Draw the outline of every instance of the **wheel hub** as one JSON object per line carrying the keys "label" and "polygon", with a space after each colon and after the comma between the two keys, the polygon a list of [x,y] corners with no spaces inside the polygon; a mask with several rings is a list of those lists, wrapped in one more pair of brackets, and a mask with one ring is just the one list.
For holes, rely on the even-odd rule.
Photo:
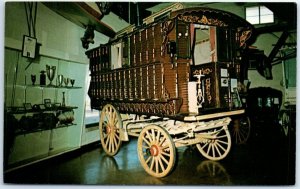
{"label": "wheel hub", "polygon": [[112,128],[109,126],[107,126],[106,129],[106,133],[109,134],[112,132]]}
{"label": "wheel hub", "polygon": [[159,153],[159,147],[156,145],[152,145],[150,148],[150,152],[151,156],[157,156]]}

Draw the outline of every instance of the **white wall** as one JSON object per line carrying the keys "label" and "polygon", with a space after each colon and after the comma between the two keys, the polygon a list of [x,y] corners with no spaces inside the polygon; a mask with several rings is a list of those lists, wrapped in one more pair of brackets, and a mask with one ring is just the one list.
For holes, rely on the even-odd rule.
{"label": "white wall", "polygon": [[[261,87],[270,87],[281,91],[284,92],[284,88],[282,85],[283,73],[282,64],[278,64],[273,66],[272,67],[272,72],[273,78],[272,80],[268,80],[263,77],[255,70],[249,70],[248,73],[248,77],[251,82],[250,88]],[[268,56],[274,47],[274,46],[277,42],[282,32],[277,32],[273,34],[263,34],[259,36],[253,45],[254,46],[255,46],[259,49],[264,50],[265,55]]]}
{"label": "white wall", "polygon": [[[52,11],[41,3],[38,3],[37,17],[36,24],[36,37],[38,42],[42,44],[40,52],[43,55],[69,60],[82,63],[88,63],[88,59],[85,55],[85,49],[82,47],[80,39],[84,34],[85,29],[78,26]],[[25,7],[23,2],[10,2],[6,3],[5,10],[6,11],[5,18],[5,47],[8,47],[21,50],[22,44],[23,35],[28,35],[29,33],[27,28],[26,19]],[[98,47],[100,43],[104,43],[108,41],[108,37],[95,31],[95,39],[94,37],[95,44],[90,44],[90,48]]]}
{"label": "white wall", "polygon": [[[62,17],[46,7],[42,3],[38,3],[38,7],[36,25],[36,37],[38,42],[42,44],[40,51],[41,56],[37,59],[26,69],[30,62],[29,59],[22,57],[21,54],[23,35],[28,35],[24,2],[7,2],[5,5],[5,39],[4,64],[4,102],[6,106],[23,106],[23,103],[28,102],[32,104],[42,104],[44,98],[50,98],[52,102],[62,102],[62,92],[66,92],[66,105],[79,107],[75,110],[75,121],[76,125],[53,130],[53,133],[46,131],[17,136],[15,142],[9,161],[11,163],[15,163],[26,159],[40,157],[45,157],[48,153],[50,144],[53,148],[53,151],[58,151],[62,152],[68,149],[77,148],[81,146],[81,136],[84,129],[84,123],[85,99],[87,92],[86,82],[88,75],[88,65],[89,61],[85,53],[86,49],[82,47],[80,38],[84,35],[85,30]],[[56,71],[53,83],[56,84],[56,79],[58,74],[62,74],[66,77],[75,79],[75,86],[83,87],[79,89],[63,89],[51,88],[31,87],[30,75],[34,73],[37,77],[36,85],[39,85],[39,76],[41,70],[46,70],[46,65],[56,66]],[[108,41],[107,37],[95,31],[95,44],[91,44],[90,49]],[[13,91],[15,91],[15,97],[12,102],[12,97]],[[47,78],[45,83],[50,84]],[[16,77],[16,81],[14,85],[14,77]]]}

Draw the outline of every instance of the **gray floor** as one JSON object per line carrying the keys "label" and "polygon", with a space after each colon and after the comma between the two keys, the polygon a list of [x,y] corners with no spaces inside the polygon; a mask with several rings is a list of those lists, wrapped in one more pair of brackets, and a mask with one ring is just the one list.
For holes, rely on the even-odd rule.
{"label": "gray floor", "polygon": [[123,143],[119,153],[113,157],[106,156],[99,143],[94,144],[75,152],[66,155],[5,174],[4,179],[5,183],[40,184],[86,184],[109,185],[231,185],[293,185],[295,182],[295,152],[286,138],[275,138],[271,136],[267,137],[264,136],[259,139],[252,140],[248,144],[238,145],[233,145],[231,150],[227,157],[223,160],[218,162],[210,161],[201,156],[197,149],[193,147],[184,147],[178,149],[177,160],[178,160],[173,172],[168,176],[160,179],[152,177],[145,172],[139,162],[136,149],[137,138],[131,138],[129,142]]}

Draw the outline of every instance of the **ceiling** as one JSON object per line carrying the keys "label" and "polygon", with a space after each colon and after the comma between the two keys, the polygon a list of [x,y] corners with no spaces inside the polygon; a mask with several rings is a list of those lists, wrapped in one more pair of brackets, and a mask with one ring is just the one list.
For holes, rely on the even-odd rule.
{"label": "ceiling", "polygon": [[[140,20],[150,15],[152,13],[148,10],[154,10],[153,8],[151,9],[151,7],[155,6],[159,8],[160,7],[156,5],[161,5],[161,8],[163,8],[163,4],[170,4],[172,3],[152,2],[140,2],[136,3],[128,2],[111,2],[111,8],[110,10],[121,18],[131,24],[137,24],[137,11],[139,8],[140,16]],[[280,24],[284,24],[283,23],[291,29],[296,29],[297,19],[297,5],[296,3],[286,2],[272,2],[274,3],[268,2],[261,2],[263,3],[258,3],[265,6],[269,8],[273,12],[275,16],[279,21],[280,22],[275,24]],[[246,4],[248,3],[236,3],[236,4],[244,6],[250,6]],[[212,4],[214,3],[200,3],[204,5]],[[130,12],[131,13],[130,22],[129,21],[129,16],[128,12]]]}
{"label": "ceiling", "polygon": [[[136,3],[130,2],[112,2],[111,9],[111,11],[120,17],[127,22],[131,24],[135,24],[138,25],[138,18],[140,23],[141,23],[143,18],[145,18],[151,15],[151,12],[147,10],[147,9],[156,5],[160,4],[160,2],[140,2]],[[139,9],[139,16],[137,13]],[[129,12],[131,13],[129,16]],[[129,19],[130,17],[130,21]]]}
{"label": "ceiling", "polygon": [[[114,36],[115,34],[121,28],[115,27],[114,29],[112,22],[108,17],[113,14],[117,18],[125,23],[138,25],[142,23],[143,19],[151,15],[155,10],[164,8],[166,6],[172,3],[160,2],[108,2],[44,2],[45,5],[59,14],[70,20],[75,23],[85,28],[89,24],[96,25],[96,30],[110,37]],[[286,3],[274,2],[272,3],[258,3],[264,5],[274,12],[275,18],[279,21],[274,24],[270,25],[266,27],[257,27],[257,34],[274,32],[277,31],[281,31],[287,29],[296,29],[297,21],[297,3]],[[249,3],[237,2],[236,5],[245,7],[250,5]],[[215,3],[201,3],[201,5],[206,5],[213,4]],[[118,22],[117,25],[121,25]],[[153,8],[155,5],[156,9]]]}

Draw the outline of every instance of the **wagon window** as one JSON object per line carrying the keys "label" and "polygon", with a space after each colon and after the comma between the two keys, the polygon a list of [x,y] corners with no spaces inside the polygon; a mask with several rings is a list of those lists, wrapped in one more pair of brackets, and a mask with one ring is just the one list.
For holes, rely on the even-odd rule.
{"label": "wagon window", "polygon": [[128,43],[129,38],[128,37],[124,37],[126,38],[123,38],[123,43],[122,41],[123,45],[123,61],[122,65],[123,63],[122,67],[129,67],[130,64],[129,57],[130,59],[129,54],[129,41]]}
{"label": "wagon window", "polygon": [[112,69],[115,69],[122,68],[123,49],[123,47],[122,42],[117,42],[119,43],[112,44],[111,47],[111,63]]}
{"label": "wagon window", "polygon": [[230,61],[235,55],[235,43],[236,45],[235,31],[230,29],[218,28],[217,31],[217,53],[218,61],[224,62],[226,61]]}
{"label": "wagon window", "polygon": [[180,58],[189,58],[190,56],[190,28],[189,24],[178,22],[177,25],[177,56]]}
{"label": "wagon window", "polygon": [[211,27],[203,25],[195,24],[194,25],[194,32],[193,51],[193,55],[194,65],[197,65],[212,62],[216,60],[214,60],[215,52],[215,27]]}

